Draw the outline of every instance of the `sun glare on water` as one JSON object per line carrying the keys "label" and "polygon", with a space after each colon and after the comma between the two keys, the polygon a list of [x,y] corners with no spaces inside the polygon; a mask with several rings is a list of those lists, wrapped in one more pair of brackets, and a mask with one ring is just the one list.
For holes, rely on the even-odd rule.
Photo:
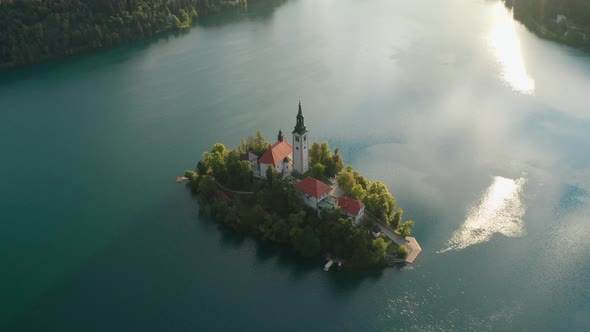
{"label": "sun glare on water", "polygon": [[494,10],[494,21],[492,30],[489,36],[489,44],[501,68],[501,79],[514,90],[524,94],[533,94],[535,89],[535,81],[531,78],[527,72],[523,56],[521,50],[521,46],[516,32],[514,19],[508,13],[502,2],[498,2]]}
{"label": "sun glare on water", "polygon": [[524,227],[523,218],[526,208],[521,201],[522,190],[526,181],[523,177],[515,180],[497,176],[493,178],[492,183],[483,194],[480,200],[468,211],[466,219],[460,229],[455,232],[447,243],[447,247],[438,253],[453,250],[461,250],[473,245],[489,241],[494,233],[500,233],[509,237],[519,237],[524,235]]}

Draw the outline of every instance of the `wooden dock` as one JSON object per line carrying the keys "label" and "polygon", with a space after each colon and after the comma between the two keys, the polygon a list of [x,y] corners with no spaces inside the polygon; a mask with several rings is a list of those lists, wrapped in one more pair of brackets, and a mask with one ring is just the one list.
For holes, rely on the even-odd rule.
{"label": "wooden dock", "polygon": [[329,260],[328,263],[327,262],[324,268],[324,271],[327,271],[325,272],[329,271],[329,270],[333,264],[335,262],[331,260]]}
{"label": "wooden dock", "polygon": [[414,237],[409,237],[409,236],[405,238],[407,239],[405,240],[409,242],[405,245],[408,249],[409,253],[405,260],[407,263],[411,263],[412,264],[418,255],[422,250],[420,246]]}
{"label": "wooden dock", "polygon": [[185,181],[186,181],[190,180],[188,178],[183,176],[184,177],[177,177],[176,179],[176,183],[181,183]]}

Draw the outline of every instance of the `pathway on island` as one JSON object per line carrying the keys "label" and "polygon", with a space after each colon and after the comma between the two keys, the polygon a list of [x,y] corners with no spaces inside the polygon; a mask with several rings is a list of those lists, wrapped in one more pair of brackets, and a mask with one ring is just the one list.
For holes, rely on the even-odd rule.
{"label": "pathway on island", "polygon": [[336,178],[331,178],[330,181],[332,184],[332,189],[329,195],[334,197],[337,198],[338,198],[344,195],[344,191],[340,188],[337,182]]}
{"label": "pathway on island", "polygon": [[215,183],[222,189],[225,191],[236,194],[249,195],[255,194],[253,193],[255,192],[239,191],[230,189],[226,187],[221,184],[214,178]]}
{"label": "pathway on island", "polygon": [[407,258],[406,256],[405,262],[409,263],[413,263],[416,258],[421,251],[422,250],[418,243],[414,237],[408,237],[404,238],[396,233],[383,222],[369,212],[370,211],[365,210],[367,217],[376,223],[376,224],[386,235],[389,238],[396,244],[401,247],[405,245],[409,252]]}
{"label": "pathway on island", "polygon": [[[238,194],[246,195],[250,195],[254,194],[254,192],[242,191],[233,190],[226,187],[217,181],[217,179],[213,178],[213,179],[218,186],[223,190],[231,193]],[[181,183],[189,180],[188,178],[184,177],[178,177],[176,180],[177,183]]]}

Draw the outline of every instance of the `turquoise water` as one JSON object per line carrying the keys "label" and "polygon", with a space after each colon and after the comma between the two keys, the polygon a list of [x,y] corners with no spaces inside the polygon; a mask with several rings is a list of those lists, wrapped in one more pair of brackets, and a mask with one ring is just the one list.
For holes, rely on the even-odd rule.
{"label": "turquoise water", "polygon": [[[274,8],[250,6],[248,14],[204,18],[189,32],[70,60],[12,72],[0,77],[0,259],[3,267],[0,279],[0,330],[120,331],[271,330],[478,330],[590,330],[590,113],[586,102],[590,84],[590,57],[574,50],[539,39],[511,19],[501,5],[493,1],[326,1],[296,0]],[[367,177],[386,182],[404,210],[404,218],[416,220],[414,233],[424,250],[413,266],[375,271],[322,272],[322,260],[305,260],[283,249],[226,231],[203,216],[187,190],[173,181],[186,169],[193,168],[201,153],[218,140],[232,147],[259,128],[269,138],[294,126],[299,96],[312,140],[326,140]]]}

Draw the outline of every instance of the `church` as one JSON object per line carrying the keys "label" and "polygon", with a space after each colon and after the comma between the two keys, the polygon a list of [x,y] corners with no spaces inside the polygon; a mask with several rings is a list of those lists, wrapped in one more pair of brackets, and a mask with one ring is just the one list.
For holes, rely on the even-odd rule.
{"label": "church", "polygon": [[259,160],[259,173],[261,177],[266,177],[266,173],[269,167],[273,167],[280,174],[284,176],[288,176],[294,171],[300,174],[307,172],[309,168],[308,149],[309,135],[304,121],[304,117],[302,113],[301,102],[299,104],[298,113],[296,117],[296,124],[292,133],[292,144],[288,143],[281,130],[279,131],[277,140],[264,154]]}
{"label": "church", "polygon": [[[254,167],[256,176],[266,179],[266,171],[271,167],[284,177],[288,176],[295,172],[301,175],[305,174],[309,168],[308,148],[309,140],[309,133],[305,124],[304,117],[302,113],[301,103],[300,101],[295,126],[292,132],[292,144],[289,143],[280,129],[277,137],[277,141],[268,149],[258,161],[258,167]],[[333,209],[339,206],[343,215],[353,218],[356,225],[360,224],[364,216],[365,205],[361,202],[351,198],[339,195],[333,192],[333,187],[322,182],[312,177],[308,176],[300,181],[295,179],[294,187],[301,195],[304,204],[316,210],[319,216],[320,210],[325,209]],[[243,159],[255,162],[256,155],[250,154]],[[337,197],[332,196],[334,193]]]}

